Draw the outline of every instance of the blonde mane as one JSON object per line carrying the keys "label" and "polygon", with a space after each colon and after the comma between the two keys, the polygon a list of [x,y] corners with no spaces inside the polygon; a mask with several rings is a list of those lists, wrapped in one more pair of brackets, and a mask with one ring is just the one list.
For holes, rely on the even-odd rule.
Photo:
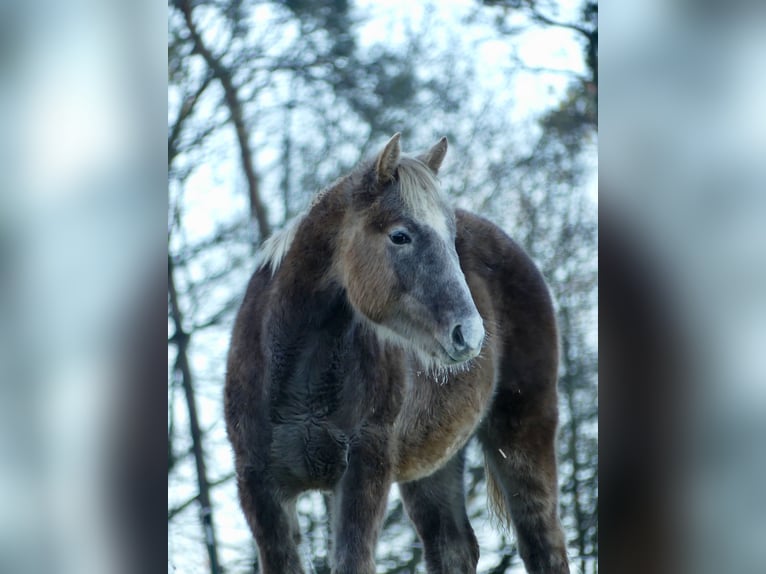
{"label": "blonde mane", "polygon": [[418,159],[402,155],[397,169],[399,177],[401,196],[409,210],[418,221],[422,221],[434,229],[443,237],[448,237],[449,233],[448,221],[445,216],[449,211],[446,201],[442,193],[439,181],[430,168],[424,163]]}
{"label": "blonde mane", "polygon": [[275,274],[285,256],[288,252],[297,232],[298,228],[307,215],[307,210],[291,219],[282,229],[272,234],[260,247],[255,259],[255,267],[256,271],[267,266],[271,268],[272,276]]}
{"label": "blonde mane", "polygon": [[344,180],[346,176],[340,178],[328,186],[322,189],[314,195],[308,207],[294,217],[282,228],[274,233],[261,245],[255,258],[256,271],[267,266],[271,268],[272,276],[275,274],[289,250],[299,227],[313,207],[332,189],[336,187]]}
{"label": "blonde mane", "polygon": [[441,200],[440,186],[438,180],[431,169],[420,160],[409,156],[402,155],[397,168],[400,184],[402,196],[408,206],[414,211],[416,211],[416,206],[423,205],[423,201],[435,197]]}

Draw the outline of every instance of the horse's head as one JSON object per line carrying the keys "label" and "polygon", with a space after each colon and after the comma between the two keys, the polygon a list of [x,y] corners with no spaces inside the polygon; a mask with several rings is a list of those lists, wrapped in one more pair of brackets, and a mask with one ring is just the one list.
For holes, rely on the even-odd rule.
{"label": "horse's head", "polygon": [[351,178],[350,205],[340,243],[340,271],[351,305],[368,320],[379,334],[415,352],[426,366],[433,364],[447,366],[459,364],[478,356],[484,339],[485,330],[461,269],[455,245],[456,230],[455,215],[441,194],[436,175],[447,150],[447,141],[444,137],[426,153],[415,158],[400,155],[399,134],[395,134],[373,162]]}

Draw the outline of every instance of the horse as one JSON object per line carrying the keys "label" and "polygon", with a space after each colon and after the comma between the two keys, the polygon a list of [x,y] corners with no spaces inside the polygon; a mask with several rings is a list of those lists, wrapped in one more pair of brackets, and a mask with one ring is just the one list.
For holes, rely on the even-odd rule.
{"label": "horse", "polygon": [[371,159],[318,193],[307,210],[263,244],[234,325],[228,357],[224,397],[227,432],[233,448],[240,503],[258,546],[262,574],[302,574],[295,500],[302,492],[319,489],[329,494],[328,512],[332,531],[330,563],[333,574],[374,574],[375,549],[392,483],[398,483],[405,509],[422,541],[428,573],[475,573],[480,550],[466,512],[463,479],[466,443],[475,435],[483,448],[490,505],[505,525],[513,525],[519,552],[528,573],[563,574],[569,572],[564,535],[558,518],[556,457],[558,336],[552,301],[544,279],[524,250],[495,225],[472,213],[450,207],[436,177],[449,145],[445,137],[420,156],[401,154],[399,132]]}

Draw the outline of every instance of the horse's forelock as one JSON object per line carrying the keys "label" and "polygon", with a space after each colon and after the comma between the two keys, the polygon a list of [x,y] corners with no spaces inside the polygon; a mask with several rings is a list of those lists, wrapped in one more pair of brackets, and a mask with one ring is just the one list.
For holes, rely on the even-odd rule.
{"label": "horse's forelock", "polygon": [[450,212],[442,195],[439,182],[431,169],[420,160],[402,155],[398,168],[401,197],[406,207],[411,213],[415,220],[422,222],[431,227],[441,236],[447,239],[450,235],[449,223],[450,217]]}

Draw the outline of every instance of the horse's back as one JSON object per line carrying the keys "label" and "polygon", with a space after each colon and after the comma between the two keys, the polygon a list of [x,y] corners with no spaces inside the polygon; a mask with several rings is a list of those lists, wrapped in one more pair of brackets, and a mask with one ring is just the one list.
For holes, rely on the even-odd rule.
{"label": "horse's back", "polygon": [[511,392],[516,395],[531,395],[548,394],[552,390],[555,398],[558,357],[558,343],[554,311],[549,291],[541,273],[524,250],[498,227],[486,219],[465,211],[457,210],[457,233],[456,244],[462,267],[475,301],[487,325],[498,371],[498,393]]}
{"label": "horse's back", "polygon": [[512,519],[517,536],[517,543],[528,572],[546,572],[568,574],[566,544],[557,515],[557,480],[555,442],[558,419],[557,391],[558,341],[553,304],[543,277],[524,250],[489,221],[465,212],[458,212],[456,245],[463,269],[479,310],[485,319],[490,318],[488,333],[496,367],[495,392],[477,433],[484,452],[488,494],[495,513],[504,520]]}

